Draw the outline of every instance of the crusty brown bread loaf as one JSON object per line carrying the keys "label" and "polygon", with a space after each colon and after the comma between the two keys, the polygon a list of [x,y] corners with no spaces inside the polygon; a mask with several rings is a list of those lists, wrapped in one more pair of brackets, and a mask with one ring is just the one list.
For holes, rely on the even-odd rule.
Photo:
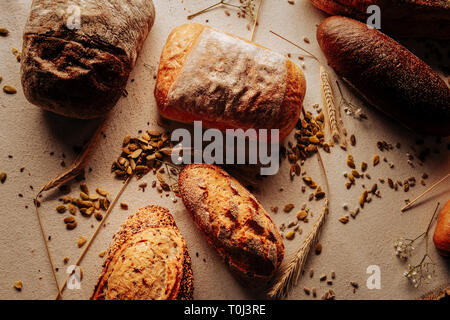
{"label": "crusty brown bread loaf", "polygon": [[317,40],[328,61],[329,65],[335,70],[337,74],[346,80],[367,100],[373,105],[400,123],[418,132],[435,135],[450,136],[450,89],[437,73],[432,70],[428,65],[404,47],[392,39],[375,29],[369,29],[366,24],[344,17],[335,16],[325,19],[319,26],[317,30]]}
{"label": "crusty brown bread loaf", "polygon": [[433,38],[450,39],[450,1],[446,0],[310,0],[314,5],[328,14],[346,16],[366,22],[371,13],[367,14],[367,8],[371,5],[377,5],[380,7],[381,19],[381,31],[388,34],[401,37],[420,37]]}
{"label": "crusty brown bread loaf", "polygon": [[259,45],[199,24],[185,24],[174,29],[169,36],[161,55],[155,91],[155,95],[159,111],[163,117],[180,122],[189,123],[200,119],[205,127],[223,129],[279,129],[280,140],[284,139],[293,129],[299,117],[306,89],[305,79],[301,69],[288,59]]}
{"label": "crusty brown bread loaf", "polygon": [[281,263],[284,255],[284,245],[276,226],[256,198],[237,181],[218,166],[206,164],[192,164],[185,167],[180,173],[178,184],[183,203],[210,244],[215,248],[239,279],[249,284],[260,286],[270,280]]}
{"label": "crusty brown bread loaf", "polygon": [[443,256],[450,256],[450,199],[445,205],[440,212],[437,222],[436,227],[434,232],[433,241],[438,252]]}
{"label": "crusty brown bread loaf", "polygon": [[[22,85],[25,96],[32,103],[45,109],[65,116],[84,119],[102,117],[114,106],[123,93],[127,80],[154,20],[155,14],[152,0],[33,0],[30,15],[24,31],[21,69]],[[77,7],[81,15],[80,28],[69,29],[76,20]]]}
{"label": "crusty brown bread loaf", "polygon": [[167,209],[157,206],[150,206],[140,209],[126,220],[114,237],[103,266],[103,271],[91,297],[92,300],[189,300],[193,298],[193,276],[190,257],[184,240],[178,229],[172,216]]}

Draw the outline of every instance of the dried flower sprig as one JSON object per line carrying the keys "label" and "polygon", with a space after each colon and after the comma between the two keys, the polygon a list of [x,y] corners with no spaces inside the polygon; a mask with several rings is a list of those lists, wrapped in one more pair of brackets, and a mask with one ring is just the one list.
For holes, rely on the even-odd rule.
{"label": "dried flower sprig", "polygon": [[360,120],[365,119],[367,119],[367,115],[363,113],[362,109],[349,101],[345,98],[341,89],[340,85],[338,81],[336,81],[336,82],[341,98],[340,104],[344,106],[343,110],[347,115],[351,116],[356,119]]}
{"label": "dried flower sprig", "polygon": [[428,283],[432,278],[434,274],[434,263],[430,255],[429,256],[428,239],[429,231],[439,207],[440,203],[438,203],[430,221],[425,232],[422,233],[413,239],[401,238],[395,241],[394,245],[396,256],[404,260],[408,260],[412,255],[412,254],[415,249],[413,245],[416,241],[423,237],[425,241],[426,250],[424,255],[419,263],[415,265],[408,264],[407,268],[403,274],[406,278],[410,280],[413,285],[417,288],[423,283]]}
{"label": "dried flower sprig", "polygon": [[206,12],[216,7],[221,6],[226,6],[238,9],[241,14],[244,18],[248,16],[250,17],[251,23],[255,21],[257,6],[256,8],[255,0],[241,0],[239,5],[229,3],[224,0],[222,0],[218,2],[188,16],[187,17],[188,20],[190,20],[197,16]]}

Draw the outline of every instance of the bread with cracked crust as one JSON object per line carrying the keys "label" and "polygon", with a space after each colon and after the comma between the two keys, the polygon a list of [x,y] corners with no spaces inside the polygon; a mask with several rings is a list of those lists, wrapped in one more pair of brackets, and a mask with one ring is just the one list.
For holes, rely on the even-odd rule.
{"label": "bread with cracked crust", "polygon": [[281,264],[284,254],[284,244],[275,224],[256,198],[236,180],[218,166],[206,164],[192,164],[185,167],[180,173],[178,184],[183,203],[210,244],[215,248],[238,278],[246,283],[258,286],[267,283]]}
{"label": "bread with cracked crust", "polygon": [[202,121],[204,127],[220,129],[279,129],[279,140],[283,140],[294,128],[300,114],[306,89],[305,78],[300,68],[283,56],[257,44],[200,24],[191,23],[176,27],[169,36],[162,52],[156,81],[155,96],[160,114],[165,118],[184,123],[191,123],[196,120]]}
{"label": "bread with cracked crust", "polygon": [[193,296],[193,276],[190,257],[184,240],[171,214],[167,209],[157,206],[148,206],[140,209],[126,220],[114,237],[103,266],[103,271],[91,296],[91,300],[191,300]]}
{"label": "bread with cracked crust", "polygon": [[155,10],[152,0],[33,0],[29,17],[24,30],[21,66],[21,80],[24,93],[29,102],[49,111],[68,117],[86,119],[104,117],[113,107],[123,94],[129,75],[135,64],[140,51],[155,19]]}

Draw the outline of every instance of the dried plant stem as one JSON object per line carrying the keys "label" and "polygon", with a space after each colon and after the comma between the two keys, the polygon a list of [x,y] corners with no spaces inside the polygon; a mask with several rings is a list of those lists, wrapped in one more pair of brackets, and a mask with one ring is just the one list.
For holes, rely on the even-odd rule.
{"label": "dried plant stem", "polygon": [[305,49],[297,44],[291,41],[277,33],[271,30],[268,32],[270,32],[280,38],[293,45],[303,51],[310,55],[313,58],[320,64],[320,63],[319,59],[313,54],[309,51]]}
{"label": "dried plant stem", "polygon": [[197,16],[214,8],[220,5],[223,5],[225,1],[226,0],[222,0],[210,6],[195,13],[188,16],[187,19],[189,20]]}
{"label": "dried plant stem", "polygon": [[41,233],[44,242],[47,255],[51,268],[54,279],[57,288],[58,294],[60,291],[60,289],[56,274],[56,270],[54,265],[48,244],[48,239],[46,234],[40,217],[38,201],[38,197],[39,197],[41,193],[38,193],[38,194],[34,200],[35,211],[39,225],[39,226]]}
{"label": "dried plant stem", "polygon": [[319,151],[318,152],[318,159],[324,174],[326,185],[327,197],[321,213],[314,224],[313,228],[294,255],[289,263],[281,272],[281,276],[272,287],[268,293],[268,296],[273,299],[281,299],[287,296],[290,290],[295,286],[296,286],[300,277],[308,256],[313,246],[316,244],[320,234],[321,229],[325,222],[329,209],[329,185],[324,163]]}
{"label": "dried plant stem", "polygon": [[48,191],[59,186],[64,183],[69,181],[73,179],[81,173],[85,166],[92,152],[98,141],[98,137],[99,137],[107,122],[107,118],[105,118],[104,122],[100,125],[89,142],[84,149],[80,156],[78,157],[67,171],[53,179],[49,182],[39,191],[34,200],[35,211],[41,233],[44,241],[46,252],[48,257],[58,294],[61,292],[56,275],[56,271],[50,251],[48,244],[48,239],[43,226],[40,215],[39,210],[39,198],[44,191]]}
{"label": "dried plant stem", "polygon": [[321,90],[322,94],[323,102],[326,107],[329,119],[330,125],[330,129],[332,138],[336,143],[340,142],[340,135],[337,122],[336,108],[332,88],[329,79],[328,75],[324,67],[321,64],[320,68]]}
{"label": "dried plant stem", "polygon": [[[113,200],[105,213],[104,217],[101,221],[97,226],[93,234],[85,246],[84,249],[78,258],[75,263],[76,266],[79,266],[83,258],[87,252],[90,247],[92,243],[95,239],[99,231],[112,211],[122,194],[125,190],[134,175],[135,174],[131,174],[125,181],[118,193]],[[68,280],[71,275],[66,277],[66,278],[60,290],[58,287],[58,293],[55,298],[55,300],[62,298],[62,294],[66,286]],[[75,268],[74,271],[75,273]]]}
{"label": "dried plant stem", "polygon": [[262,3],[263,0],[260,0],[256,15],[253,24],[252,31],[250,39],[251,42],[252,40],[253,42],[256,29],[257,23],[258,25],[258,20]]}
{"label": "dried plant stem", "polygon": [[448,174],[435,183],[421,194],[414,199],[401,209],[402,212],[406,211],[409,208],[418,200],[431,191],[435,188],[440,184],[450,177],[450,173],[448,173]]}

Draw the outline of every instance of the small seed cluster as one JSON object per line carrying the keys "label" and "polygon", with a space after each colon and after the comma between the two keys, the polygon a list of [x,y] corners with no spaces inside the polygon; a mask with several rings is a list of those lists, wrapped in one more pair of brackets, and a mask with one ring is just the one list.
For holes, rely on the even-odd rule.
{"label": "small seed cluster", "polygon": [[290,174],[292,178],[296,175],[299,176],[301,173],[301,167],[298,161],[302,162],[316,153],[319,147],[322,147],[326,152],[330,153],[330,146],[327,142],[326,144],[323,130],[324,120],[324,115],[322,111],[316,110],[319,114],[315,117],[313,117],[312,113],[308,111],[304,112],[304,117],[297,122],[294,136],[296,140],[295,144],[291,142],[288,143],[288,148],[286,149],[282,148],[281,153],[287,156],[287,158],[291,164]]}
{"label": "small seed cluster", "polygon": [[[309,223],[309,217],[312,217],[312,213],[310,213],[310,209],[306,207],[306,203],[303,203],[296,215],[294,219],[288,223],[282,223],[279,228],[281,232],[282,237],[284,237],[288,240],[294,240],[296,233],[300,234],[304,233],[300,226],[301,222],[305,223]],[[283,211],[286,213],[290,213],[295,207],[294,203],[289,203],[284,206]],[[279,210],[277,208],[271,207],[272,212]]]}
{"label": "small seed cluster", "polygon": [[164,157],[165,155],[162,149],[170,145],[170,140],[167,134],[156,131],[147,130],[139,137],[133,137],[129,134],[125,136],[120,157],[112,164],[111,170],[115,175],[119,179],[125,180],[133,174],[140,178],[145,175],[153,169],[155,171],[162,166]]}
{"label": "small seed cluster", "polygon": [[[110,204],[109,193],[108,191],[101,188],[97,188],[95,193],[89,193],[89,187],[84,183],[80,183],[80,197],[71,197],[67,194],[59,200],[63,203],[56,207],[56,211],[61,214],[63,214],[67,212],[71,214],[63,219],[67,229],[70,230],[77,228],[77,223],[76,216],[78,212],[84,217],[88,217],[94,216],[100,222],[103,218],[103,212],[108,210]],[[70,188],[65,192],[70,194]]]}
{"label": "small seed cluster", "polygon": [[[332,286],[333,284],[334,279],[336,279],[336,273],[332,270],[329,275],[325,274],[321,275],[318,280],[321,282],[326,282],[328,286]],[[331,300],[335,299],[335,292],[331,289],[327,289],[321,297],[322,300]],[[308,286],[303,288],[304,293],[308,296],[312,295],[315,299],[317,296],[317,291],[316,287],[312,287],[311,290]],[[309,277],[312,278],[314,277],[314,270],[310,269],[309,273]]]}

